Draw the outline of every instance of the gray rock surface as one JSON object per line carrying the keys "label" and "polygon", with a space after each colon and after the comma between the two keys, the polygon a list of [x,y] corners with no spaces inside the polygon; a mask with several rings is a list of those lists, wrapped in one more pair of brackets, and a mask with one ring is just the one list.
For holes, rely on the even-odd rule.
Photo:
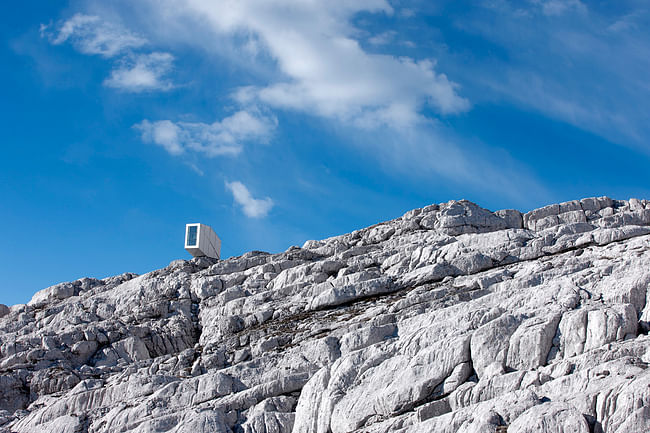
{"label": "gray rock surface", "polygon": [[400,218],[340,236],[312,241],[278,254],[253,252],[221,262],[208,259],[176,260],[167,267],[139,276],[132,274],[62,283],[38,292],[28,304],[0,308],[0,432],[233,432],[237,433],[454,432],[641,432],[650,430],[650,305],[650,202],[639,200],[620,201],[602,197],[551,205],[523,214],[514,210],[492,212],[463,200],[412,210]]}

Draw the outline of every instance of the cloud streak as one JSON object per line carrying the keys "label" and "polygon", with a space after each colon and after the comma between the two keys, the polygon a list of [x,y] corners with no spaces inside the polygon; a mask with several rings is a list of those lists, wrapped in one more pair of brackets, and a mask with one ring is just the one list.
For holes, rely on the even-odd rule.
{"label": "cloud streak", "polygon": [[587,7],[579,0],[533,0],[533,3],[537,4],[541,7],[542,11],[545,15],[552,16],[558,16],[573,11],[575,11],[583,13],[587,12]]}
{"label": "cloud streak", "polygon": [[155,52],[148,54],[144,54],[125,58],[117,67],[112,70],[110,77],[103,82],[105,86],[132,92],[139,92],[156,90],[165,91],[174,88],[172,84],[165,76],[172,70],[174,57],[171,54],[162,52]]}
{"label": "cloud streak", "polygon": [[230,191],[235,201],[242,209],[245,215],[250,218],[261,218],[267,216],[274,205],[274,203],[272,199],[268,197],[261,199],[257,199],[253,197],[246,186],[239,181],[225,182],[226,189]]}
{"label": "cloud streak", "polygon": [[616,13],[606,6],[593,3],[586,4],[576,0],[532,0],[526,3],[502,0],[482,3],[481,7],[468,10],[461,15],[450,17],[461,31],[480,39],[500,55],[487,58],[476,53],[460,56],[449,49],[445,63],[464,86],[466,92],[476,104],[507,102],[519,108],[535,111],[549,118],[572,125],[618,144],[650,151],[647,103],[650,88],[646,72],[650,67],[650,39],[645,26],[636,24],[650,20],[650,12],[644,8],[627,6]]}
{"label": "cloud streak", "polygon": [[263,115],[256,112],[241,110],[234,114],[209,124],[198,122],[173,122],[169,120],[150,121],[146,119],[133,127],[140,132],[142,140],[147,143],[151,143],[161,146],[170,154],[176,156],[192,151],[211,157],[227,155],[233,156],[239,154],[242,150],[244,143],[253,141],[262,142],[268,142],[277,124],[277,120],[273,117]]}
{"label": "cloud streak", "polygon": [[90,55],[98,55],[108,58],[114,57],[131,49],[141,47],[149,43],[146,39],[117,24],[107,22],[96,16],[77,13],[62,23],[54,34],[49,32],[49,26],[41,25],[41,34],[48,37],[52,44],[59,45],[69,41],[79,52]]}
{"label": "cloud streak", "polygon": [[[174,16],[176,28],[183,22],[187,28],[182,37],[184,43],[193,37],[195,46],[205,47],[205,40],[213,40],[215,45],[234,44],[249,56],[252,63],[258,62],[274,72],[255,83],[231,88],[230,97],[241,107],[255,106],[302,113],[332,122],[343,141],[355,146],[372,148],[373,159],[382,163],[387,171],[407,172],[421,178],[439,177],[491,190],[497,184],[514,192],[522,183],[535,190],[534,182],[513,167],[503,176],[494,161],[478,160],[477,153],[465,148],[463,139],[449,131],[438,119],[466,112],[472,105],[461,93],[460,86],[439,69],[434,59],[405,57],[368,52],[359,41],[368,35],[355,26],[355,18],[361,13],[391,16],[395,13],[386,0],[316,2],[292,0],[272,0],[261,2],[253,0],[227,1],[188,0],[183,2],[170,1],[150,3],[162,21]],[[189,150],[212,155],[238,153],[243,147],[210,138],[219,133],[203,133],[222,129],[218,122],[214,128],[207,124],[155,123],[146,121],[141,124],[143,139],[165,147],[170,154],[179,155]],[[397,33],[386,32],[366,41],[376,48],[388,50],[401,39]],[[157,128],[179,138],[155,138]],[[495,183],[486,183],[485,176],[496,176]]]}
{"label": "cloud streak", "polygon": [[193,0],[184,3],[168,2],[166,13],[193,16],[209,23],[214,34],[236,37],[241,34],[253,34],[274,62],[284,78],[263,86],[246,86],[235,93],[239,101],[263,103],[272,107],[295,110],[327,118],[334,118],[363,127],[373,127],[379,124],[386,124],[396,127],[410,126],[422,119],[420,112],[426,105],[442,115],[459,113],[469,109],[469,102],[458,94],[458,86],[445,75],[436,71],[434,61],[367,53],[353,36],[357,31],[350,23],[353,16],[360,12],[393,14],[391,6],[385,0],[367,0],[355,2],[309,2],[294,0],[263,2],[244,0],[226,3],[200,0]]}
{"label": "cloud streak", "polygon": [[77,13],[59,25],[57,31],[52,32],[49,26],[41,25],[41,35],[48,38],[53,45],[60,45],[69,41],[79,52],[88,55],[99,55],[105,58],[118,58],[109,77],[102,82],[105,86],[128,92],[136,93],[155,90],[164,91],[169,90],[174,87],[170,80],[164,77],[172,70],[174,57],[170,54],[164,52],[134,53],[136,49],[149,45],[149,41],[145,38],[130,31],[121,25],[103,20],[100,16]]}
{"label": "cloud streak", "polygon": [[[403,37],[398,31],[367,32],[357,18],[371,14],[382,20],[397,15],[387,0],[373,0],[320,2],[297,0],[245,0],[233,1],[183,0],[148,1],[147,25],[137,26],[143,29],[174,28],[173,32],[158,35],[158,42],[199,47],[208,58],[229,51],[209,46],[235,46],[236,70],[245,72],[241,81],[224,73],[228,80],[221,91],[235,103],[236,114],[210,123],[177,121],[173,119],[143,120],[135,126],[144,142],[158,145],[174,156],[198,154],[210,157],[241,154],[245,143],[270,140],[277,125],[276,117],[266,114],[273,110],[296,112],[324,120],[323,124],[340,131],[351,130],[379,149],[372,156],[403,167],[420,166],[423,179],[433,174],[469,184],[484,183],[474,175],[473,153],[465,148],[463,139],[449,139],[445,118],[469,111],[472,105],[457,82],[456,70],[448,76],[433,58],[421,54],[418,58],[374,52],[378,50],[389,52]],[[173,61],[153,63],[132,54],[116,65],[105,85],[129,91],[166,90],[173,85],[167,78]],[[435,167],[429,159],[417,157],[435,147]],[[377,130],[385,131],[390,140],[372,138]],[[357,146],[363,139],[351,140],[341,135],[343,141]],[[445,170],[443,161],[449,161],[457,170]],[[551,5],[549,11],[559,11],[562,5]],[[540,2],[535,7],[541,15],[544,5]],[[146,34],[151,38],[157,38],[154,30]],[[408,141],[409,152],[402,151]],[[216,70],[215,77],[223,77]]]}

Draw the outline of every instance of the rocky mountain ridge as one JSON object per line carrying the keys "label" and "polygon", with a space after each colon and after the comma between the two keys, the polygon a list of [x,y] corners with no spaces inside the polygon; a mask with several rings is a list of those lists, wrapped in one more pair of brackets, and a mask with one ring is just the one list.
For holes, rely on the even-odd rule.
{"label": "rocky mountain ridge", "polygon": [[244,432],[248,433],[439,432],[650,432],[650,340],[647,335],[650,319],[650,201],[632,199],[624,201],[600,197],[551,205],[523,214],[513,210],[491,212],[467,201],[455,201],[414,210],[397,219],[322,241],[311,241],[278,254],[254,252],[219,262],[204,258],[173,261],[168,267],[140,276],[126,274],[101,280],[86,278],[39,291],[28,304],[0,309],[0,432]]}

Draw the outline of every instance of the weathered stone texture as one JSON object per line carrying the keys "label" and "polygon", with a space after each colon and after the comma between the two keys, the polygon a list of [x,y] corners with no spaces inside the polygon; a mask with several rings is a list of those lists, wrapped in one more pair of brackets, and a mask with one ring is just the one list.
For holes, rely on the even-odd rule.
{"label": "weathered stone texture", "polygon": [[309,242],[276,255],[257,251],[219,262],[209,259],[176,260],[167,267],[144,275],[125,274],[101,280],[88,279],[59,284],[38,292],[28,304],[0,308],[0,432],[218,432],[251,433],[438,432],[593,432],[618,433],[650,430],[650,305],[650,202],[633,199],[624,201],[600,197],[551,205],[523,214],[514,210],[491,212],[467,201],[454,201],[410,211],[400,218],[340,236]]}

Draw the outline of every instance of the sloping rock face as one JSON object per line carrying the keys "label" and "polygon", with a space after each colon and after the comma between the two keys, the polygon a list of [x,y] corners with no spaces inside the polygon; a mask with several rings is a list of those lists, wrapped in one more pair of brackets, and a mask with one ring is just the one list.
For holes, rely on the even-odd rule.
{"label": "sloping rock face", "polygon": [[420,432],[596,432],[617,433],[650,431],[650,305],[650,201],[592,198],[543,207],[523,215],[511,209],[493,213],[464,200],[412,210],[400,218],[348,234],[293,247],[281,254],[254,252],[219,262],[203,259],[172,262],[168,267],[140,276],[127,274],[102,280],[87,279],[56,285],[37,293],[29,304],[0,309],[0,430],[4,432],[222,432],[267,433]]}

